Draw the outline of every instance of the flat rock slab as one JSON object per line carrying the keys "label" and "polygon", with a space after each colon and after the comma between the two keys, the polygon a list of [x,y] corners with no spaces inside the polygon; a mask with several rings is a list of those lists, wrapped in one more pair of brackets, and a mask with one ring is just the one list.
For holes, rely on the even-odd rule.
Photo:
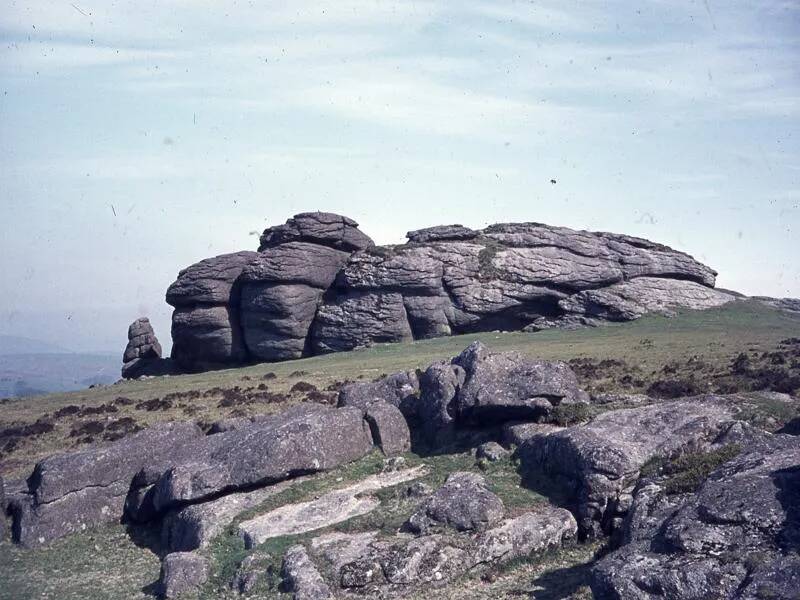
{"label": "flat rock slab", "polygon": [[290,480],[246,493],[234,493],[210,502],[188,506],[180,510],[168,513],[164,519],[162,527],[162,544],[171,552],[186,552],[207,546],[211,540],[222,532],[240,514],[258,506],[274,495],[278,494],[298,483],[309,479],[304,477]]}
{"label": "flat rock slab", "polygon": [[268,539],[286,535],[295,535],[323,528],[370,512],[379,506],[380,502],[372,496],[358,497],[363,494],[392,486],[421,477],[425,474],[424,465],[410,469],[373,475],[353,485],[330,492],[314,500],[284,506],[239,524],[239,534],[244,539],[246,547],[252,548]]}

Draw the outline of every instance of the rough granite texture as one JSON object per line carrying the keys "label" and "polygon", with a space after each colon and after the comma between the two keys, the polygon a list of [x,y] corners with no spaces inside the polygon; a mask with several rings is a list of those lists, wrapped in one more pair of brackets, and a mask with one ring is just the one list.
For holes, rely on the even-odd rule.
{"label": "rough granite texture", "polygon": [[604,321],[631,320],[651,312],[670,314],[680,308],[706,309],[734,300],[733,296],[713,289],[716,273],[686,254],[644,239],[615,234],[580,231],[534,223],[502,223],[477,231],[458,225],[437,226],[409,232],[405,245],[375,246],[352,219],[340,215],[318,212],[298,214],[283,224],[265,229],[258,252],[239,252],[206,259],[183,270],[167,292],[167,302],[174,306],[172,358],[185,370],[194,371],[247,362],[284,360],[328,352],[343,351],[385,342],[393,342],[496,329],[533,331],[550,327],[577,327]]}
{"label": "rough granite texture", "polygon": [[678,600],[709,598],[790,600],[798,597],[800,586],[800,513],[800,436],[766,435],[759,441],[751,442],[741,454],[718,467],[695,493],[668,496],[656,482],[644,481],[638,485],[625,523],[623,545],[594,565],[591,584],[594,597],[600,600],[653,600],[667,598]]}

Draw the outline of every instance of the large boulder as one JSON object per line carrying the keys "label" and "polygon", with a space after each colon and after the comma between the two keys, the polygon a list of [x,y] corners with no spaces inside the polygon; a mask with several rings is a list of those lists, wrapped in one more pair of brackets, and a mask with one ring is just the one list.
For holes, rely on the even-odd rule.
{"label": "large boulder", "polygon": [[239,321],[240,292],[238,282],[243,269],[259,256],[256,252],[237,252],[203,260],[181,271],[177,279],[167,290],[167,302],[175,308],[172,321],[172,333],[173,341],[172,358],[183,368],[189,370],[200,370],[233,363],[239,363],[247,360],[247,352],[243,342]]}
{"label": "large boulder", "polygon": [[800,560],[797,555],[800,544],[800,437],[776,435],[763,437],[713,471],[697,492],[670,496],[657,482],[645,481],[638,486],[625,525],[624,545],[601,560],[593,569],[591,585],[595,597],[604,600],[636,600],[718,598],[744,599],[769,598],[788,600],[796,597],[800,584]]}
{"label": "large boulder", "polygon": [[289,413],[267,421],[255,422],[249,426],[208,436],[196,443],[187,459],[175,463],[161,475],[156,484],[152,501],[157,512],[208,498],[220,493],[279,481],[301,474],[327,470],[363,457],[373,449],[373,442],[368,424],[364,421],[362,410],[352,407]]}
{"label": "large boulder", "polygon": [[318,310],[312,327],[311,338],[312,347],[316,353],[344,351],[368,346],[378,343],[409,341],[414,338],[407,318],[402,295],[395,292],[354,292],[336,298],[333,302],[321,305]]}
{"label": "large boulder", "polygon": [[386,402],[400,409],[404,415],[411,416],[416,413],[419,390],[419,381],[415,371],[393,373],[374,382],[358,382],[344,385],[339,392],[338,401],[338,406],[353,406],[364,408],[374,402]]}
{"label": "large boulder", "polygon": [[700,310],[716,307],[735,300],[732,295],[708,287],[693,281],[688,281],[650,277],[642,277],[601,289],[583,291],[560,301],[559,306],[569,313],[574,313],[594,318],[600,318],[611,321],[627,321],[636,319],[646,314],[660,314],[673,315],[675,310],[680,308]]}
{"label": "large boulder", "polygon": [[485,479],[479,474],[467,472],[456,472],[449,475],[445,483],[430,497],[421,506],[407,521],[406,528],[416,533],[427,533],[436,527],[447,526],[459,531],[483,531],[497,524],[504,517],[505,509],[500,498],[490,490]]}
{"label": "large boulder", "polygon": [[162,375],[174,373],[174,368],[171,361],[162,359],[162,348],[147,317],[137,318],[128,328],[128,343],[123,355],[123,365],[121,373],[123,378],[134,378],[143,375]]}
{"label": "large boulder", "polygon": [[566,363],[530,359],[518,353],[493,353],[480,342],[474,342],[452,361],[431,365],[420,378],[420,397],[417,410],[430,441],[434,443],[445,443],[455,427],[482,426],[521,420],[533,421],[545,416],[557,405],[588,402],[589,396],[580,388],[575,374]]}
{"label": "large boulder", "polygon": [[295,545],[288,549],[283,561],[282,571],[286,588],[293,593],[293,600],[326,600],[333,597],[332,593],[315,566],[311,561],[303,545]]}
{"label": "large boulder", "polygon": [[40,545],[68,534],[106,523],[119,522],[123,516],[126,499],[131,490],[135,476],[144,469],[163,470],[178,457],[187,456],[194,443],[206,438],[194,423],[163,423],[109,444],[92,446],[76,451],[55,455],[38,462],[28,482],[29,494],[16,496],[12,506],[14,540],[25,546]]}
{"label": "large boulder", "polygon": [[606,412],[587,424],[571,427],[545,435],[531,437],[517,450],[525,475],[547,474],[561,484],[575,504],[579,524],[584,534],[594,535],[610,531],[618,526],[630,503],[630,495],[641,468],[648,460],[657,457],[673,457],[683,452],[710,447],[732,424],[734,409],[723,398],[701,397],[629,409]]}

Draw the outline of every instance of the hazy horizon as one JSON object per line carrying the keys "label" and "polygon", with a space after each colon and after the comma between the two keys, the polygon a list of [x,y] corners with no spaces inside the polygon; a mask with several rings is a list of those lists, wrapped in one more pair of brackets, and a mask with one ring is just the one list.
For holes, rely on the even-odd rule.
{"label": "hazy horizon", "polygon": [[752,295],[800,297],[797,239],[800,222],[800,72],[800,5],[793,2],[651,2],[637,6],[622,2],[407,2],[343,1],[331,6],[310,2],[275,2],[264,8],[248,3],[225,8],[203,1],[93,3],[84,0],[72,3],[38,2],[32,6],[6,0],[0,13],[0,152],[3,293],[0,303],[0,334],[24,335],[80,351],[123,351],[128,323],[138,316],[149,315],[164,346],[169,348],[169,315],[163,295],[181,268],[208,256],[257,247],[259,232],[300,212],[319,210],[349,215],[378,243],[401,243],[407,230],[455,222],[478,229],[494,222],[529,221],[642,236],[686,252],[719,271],[717,285]]}

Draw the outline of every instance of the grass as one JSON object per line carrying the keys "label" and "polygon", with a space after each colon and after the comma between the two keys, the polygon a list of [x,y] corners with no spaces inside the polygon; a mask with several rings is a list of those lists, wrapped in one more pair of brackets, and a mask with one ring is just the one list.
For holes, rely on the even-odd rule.
{"label": "grass", "polygon": [[[208,423],[221,418],[276,411],[310,396],[305,392],[289,390],[299,382],[309,382],[321,390],[346,380],[370,380],[384,374],[418,368],[455,355],[476,339],[499,351],[518,351],[529,356],[544,359],[599,361],[600,367],[585,375],[576,363],[576,372],[589,389],[641,392],[663,377],[662,369],[668,365],[700,360],[709,370],[726,369],[740,352],[768,352],[776,349],[781,339],[800,336],[800,318],[756,303],[744,301],[709,311],[685,311],[673,318],[650,316],[634,322],[572,331],[549,330],[536,333],[512,332],[492,332],[376,346],[366,349],[292,361],[195,374],[130,381],[78,392],[7,400],[0,404],[0,430],[13,425],[29,425],[43,420],[53,424],[53,431],[20,440],[17,447],[6,453],[0,438],[0,475],[10,478],[27,475],[36,461],[54,452],[81,446],[88,438],[70,434],[88,418],[74,415],[55,417],[55,412],[67,406],[100,407],[114,406],[117,412],[91,417],[106,424],[130,416],[139,427],[163,420],[190,419]],[[245,395],[257,393],[257,386],[266,386],[271,393],[286,397],[276,402],[264,401],[223,405],[223,391],[239,386]],[[150,404],[151,411],[136,404],[165,398],[171,394],[179,396],[168,406]],[[695,384],[708,386],[709,376],[701,371]],[[130,399],[131,404],[113,405],[119,397]],[[271,373],[275,378],[263,379]]]}
{"label": "grass", "polygon": [[647,462],[640,471],[640,476],[653,477],[660,477],[660,483],[665,493],[669,495],[692,492],[696,491],[712,471],[725,462],[737,456],[741,450],[740,446],[736,444],[729,444],[713,451],[705,452],[688,453],[673,459],[654,458]]}

